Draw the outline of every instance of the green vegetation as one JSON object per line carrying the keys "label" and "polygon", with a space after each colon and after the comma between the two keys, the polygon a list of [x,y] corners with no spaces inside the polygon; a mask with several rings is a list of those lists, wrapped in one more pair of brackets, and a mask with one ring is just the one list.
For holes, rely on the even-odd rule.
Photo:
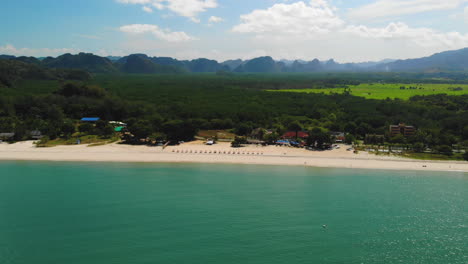
{"label": "green vegetation", "polygon": [[15,60],[8,60],[0,59],[0,88],[5,87],[12,87],[16,86],[18,81],[25,80],[79,80],[83,81],[91,79],[91,74],[81,70],[67,69],[51,69],[45,68],[35,64],[27,63],[21,61]]}
{"label": "green vegetation", "polygon": [[453,155],[448,155],[429,153],[416,153],[408,152],[410,153],[401,154],[400,156],[413,159],[424,160],[447,160],[460,161],[464,160],[463,156],[459,154]]}
{"label": "green vegetation", "polygon": [[[223,131],[224,137],[233,139],[235,135],[254,138],[273,143],[287,131],[307,131],[311,136],[306,145],[318,148],[326,147],[331,140],[328,132],[335,131],[344,132],[348,143],[365,140],[370,133],[383,142],[398,146],[408,151],[429,152],[449,157],[452,153],[452,146],[457,145],[468,148],[468,86],[451,84],[432,84],[422,81],[417,84],[395,84],[379,89],[379,84],[370,85],[363,82],[369,75],[345,74],[339,76],[292,74],[285,75],[235,74],[115,75],[96,75],[93,79],[81,81],[39,80],[18,80],[10,88],[0,88],[0,132],[15,132],[15,140],[28,139],[28,131],[39,130],[50,139],[48,145],[76,143],[75,133],[80,132],[82,136],[97,135],[96,141],[84,138],[81,143],[103,144],[116,134],[106,121],[115,120],[127,123],[130,134],[124,134],[124,141],[133,144],[151,144],[167,140],[172,142],[192,140],[197,134],[207,137],[221,138],[217,131]],[[461,87],[463,91],[451,91],[454,95],[441,94],[419,95],[404,100],[394,99],[378,100],[355,96],[357,88],[351,88],[351,92],[341,93],[313,93],[269,92],[274,90],[305,89],[310,87],[343,91],[347,87],[361,87],[369,90],[371,94],[380,89],[399,93],[425,91],[429,89],[440,91]],[[411,137],[391,137],[388,125],[405,123],[416,127],[417,133]],[[79,123],[81,117],[100,117],[103,121],[93,124]],[[412,86],[426,89],[407,89]]]}
{"label": "green vegetation", "polygon": [[345,87],[333,88],[296,89],[272,90],[268,91],[281,92],[310,93],[337,94],[349,93],[353,95],[370,99],[384,99],[388,98],[395,99],[395,98],[407,100],[414,96],[423,96],[439,94],[458,95],[468,94],[468,84],[448,84],[426,83],[415,83],[411,84],[395,83],[362,83],[358,85],[350,85]]}
{"label": "green vegetation", "polygon": [[235,148],[238,148],[242,146],[242,145],[247,143],[247,139],[244,137],[235,137],[235,139],[231,142],[231,146]]}

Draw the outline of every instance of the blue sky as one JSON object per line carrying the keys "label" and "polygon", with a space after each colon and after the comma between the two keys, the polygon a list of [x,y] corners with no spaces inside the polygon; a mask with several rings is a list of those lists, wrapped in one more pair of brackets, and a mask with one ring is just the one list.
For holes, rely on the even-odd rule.
{"label": "blue sky", "polygon": [[152,56],[168,56],[184,59],[204,57],[220,60],[241,58],[246,59],[258,56],[270,55],[276,59],[334,59],[341,62],[378,60],[388,58],[410,58],[424,56],[441,51],[468,47],[468,0],[347,0],[130,0],[86,0],[74,1],[52,0],[5,0],[2,4],[2,22],[0,26],[0,54],[39,56],[55,56],[65,53],[91,52],[101,55],[125,55],[133,53],[145,53]]}

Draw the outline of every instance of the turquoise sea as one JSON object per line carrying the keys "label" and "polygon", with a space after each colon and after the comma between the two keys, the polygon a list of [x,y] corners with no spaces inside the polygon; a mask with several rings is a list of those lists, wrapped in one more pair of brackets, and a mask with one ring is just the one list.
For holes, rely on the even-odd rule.
{"label": "turquoise sea", "polygon": [[410,264],[468,264],[468,174],[457,173],[324,169],[270,166],[217,165],[74,163],[0,162],[0,264],[142,264],[217,263],[222,264],[328,263],[353,264],[397,263]]}

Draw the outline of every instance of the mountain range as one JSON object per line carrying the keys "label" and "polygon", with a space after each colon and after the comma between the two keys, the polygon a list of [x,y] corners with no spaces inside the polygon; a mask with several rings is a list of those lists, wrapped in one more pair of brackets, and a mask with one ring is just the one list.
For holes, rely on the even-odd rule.
{"label": "mountain range", "polygon": [[92,73],[109,73],[160,74],[195,73],[216,72],[257,73],[275,73],[288,72],[292,73],[333,72],[422,72],[426,73],[443,72],[461,72],[468,71],[468,48],[438,53],[431,56],[416,59],[398,60],[385,60],[377,62],[353,63],[338,63],[333,60],[323,61],[316,59],[311,61],[297,60],[293,61],[289,60],[276,61],[268,56],[255,58],[250,60],[231,60],[220,62],[204,58],[192,60],[179,60],[168,57],[151,57],[144,54],[134,54],[123,57],[110,56],[103,57],[88,53],[70,54],[65,54],[55,58],[51,57],[42,58],[28,57],[23,56],[19,57],[8,55],[0,55],[0,60],[16,61],[50,69],[75,69],[82,70]]}

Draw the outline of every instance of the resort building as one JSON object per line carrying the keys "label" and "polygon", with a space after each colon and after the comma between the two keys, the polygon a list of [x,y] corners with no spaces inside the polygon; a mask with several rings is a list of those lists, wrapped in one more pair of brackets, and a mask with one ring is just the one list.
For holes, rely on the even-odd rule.
{"label": "resort building", "polygon": [[391,125],[389,129],[390,129],[390,136],[396,136],[401,134],[402,135],[406,137],[412,136],[414,135],[416,131],[415,127],[411,126],[408,126],[403,123],[398,124],[400,125]]}
{"label": "resort building", "polygon": [[305,139],[309,137],[309,134],[306,132],[300,131],[296,133],[295,131],[288,131],[290,132],[286,132],[281,138],[286,139],[295,139],[296,137],[298,138]]}
{"label": "resort building", "polygon": [[330,133],[330,134],[333,140],[333,142],[338,143],[344,143],[346,138],[345,133],[343,132],[337,132],[333,131],[331,132]]}

